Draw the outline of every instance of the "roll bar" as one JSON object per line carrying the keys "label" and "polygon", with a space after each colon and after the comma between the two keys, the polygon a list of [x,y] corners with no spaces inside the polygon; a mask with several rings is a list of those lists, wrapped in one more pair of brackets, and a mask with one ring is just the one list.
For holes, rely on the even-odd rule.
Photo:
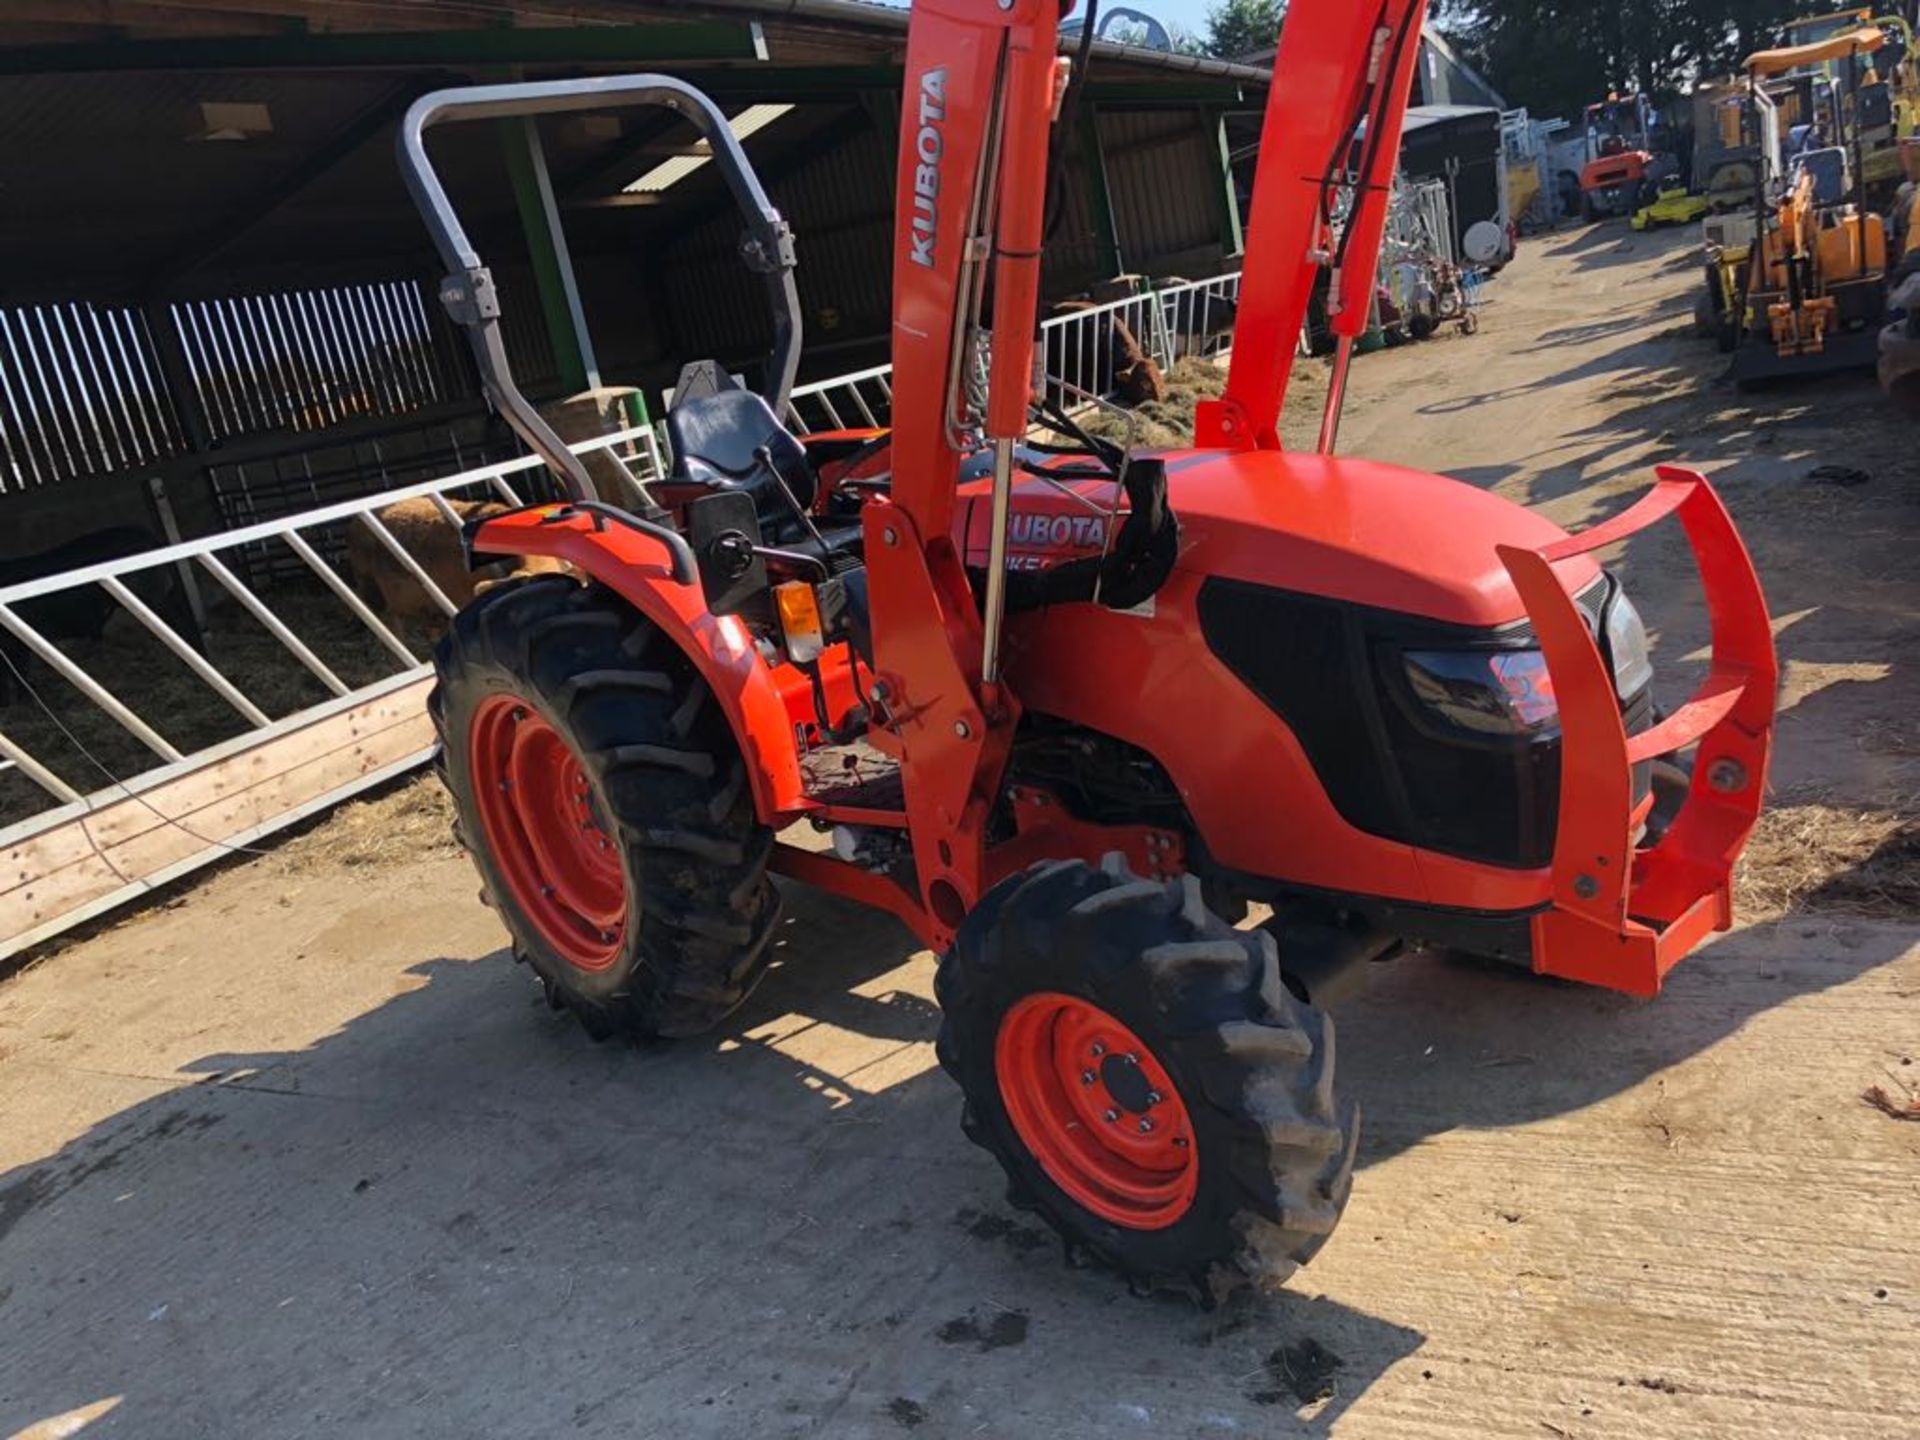
{"label": "roll bar", "polygon": [[513,378],[498,325],[499,304],[490,270],[482,263],[425,151],[424,131],[440,123],[658,105],[687,119],[708,143],[714,162],[748,222],[740,251],[749,269],[764,277],[773,314],[774,338],[763,395],[775,414],[783,414],[798,366],[802,331],[791,229],[768,199],[726,117],[705,94],[682,81],[664,75],[637,75],[464,87],[434,91],[413,102],[402,120],[396,145],[403,178],[448,272],[438,288],[441,302],[468,337],[486,396],[520,437],[552,469],[573,500],[586,503],[599,497],[584,466],[520,391]]}

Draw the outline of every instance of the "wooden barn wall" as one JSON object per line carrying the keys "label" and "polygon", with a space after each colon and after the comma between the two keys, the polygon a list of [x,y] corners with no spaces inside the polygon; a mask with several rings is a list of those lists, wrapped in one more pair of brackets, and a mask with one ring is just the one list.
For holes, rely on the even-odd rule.
{"label": "wooden barn wall", "polygon": [[[871,128],[822,151],[767,184],[770,195],[794,228],[806,342],[803,377],[823,376],[883,360],[891,298],[892,138]],[[1125,268],[1156,275],[1216,273],[1222,262],[1218,161],[1212,132],[1193,111],[1100,112],[1097,118]],[[660,251],[654,291],[665,344],[651,353],[750,361],[770,343],[764,290],[737,260],[740,219],[730,211],[708,216]],[[1044,285],[1047,300],[1076,295],[1106,276],[1108,251],[1084,169],[1073,162],[1063,185],[1061,221],[1048,241]]]}
{"label": "wooden barn wall", "polygon": [[1097,116],[1123,261],[1127,271],[1154,275],[1193,272],[1203,275],[1217,271],[1222,254],[1219,161],[1214,129],[1195,111],[1102,111]]}
{"label": "wooden barn wall", "polygon": [[[889,137],[869,128],[810,157],[766,185],[770,196],[794,230],[807,357],[810,368],[826,375],[840,369],[849,343],[883,341],[889,322],[891,291],[889,255],[892,218],[893,153]],[[772,340],[763,281],[745,269],[736,252],[743,221],[730,208],[701,221],[662,253],[667,267],[656,290],[666,330],[687,358],[747,359],[764,352]]]}

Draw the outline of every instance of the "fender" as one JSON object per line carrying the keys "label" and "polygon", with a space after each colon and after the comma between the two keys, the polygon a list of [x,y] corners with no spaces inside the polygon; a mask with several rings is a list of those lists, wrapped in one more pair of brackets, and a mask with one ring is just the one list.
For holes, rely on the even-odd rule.
{"label": "fender", "polygon": [[738,617],[714,617],[699,586],[675,580],[669,556],[659,541],[562,506],[546,506],[518,511],[484,521],[473,532],[469,547],[478,555],[550,555],[620,594],[673,640],[693,663],[720,704],[741,747],[759,820],[778,830],[811,806],[803,791],[797,748],[787,704],[773,675]]}

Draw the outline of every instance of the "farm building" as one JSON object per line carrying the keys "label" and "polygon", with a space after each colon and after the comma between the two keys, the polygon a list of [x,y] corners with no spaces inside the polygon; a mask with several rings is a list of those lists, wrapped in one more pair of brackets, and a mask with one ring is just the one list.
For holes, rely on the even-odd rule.
{"label": "farm building", "polygon": [[[1,553],[35,553],[110,514],[157,526],[160,492],[185,535],[499,454],[433,296],[439,269],[393,163],[399,114],[418,95],[449,84],[657,70],[691,80],[718,99],[798,240],[808,375],[847,371],[885,359],[888,249],[904,11],[844,0],[723,0],[685,8],[600,0],[553,7],[301,3],[132,4],[93,25],[64,3],[14,4],[0,20],[1,119],[0,424]],[[617,382],[656,396],[686,359],[709,355],[739,367],[765,349],[765,305],[734,253],[741,225],[690,130],[667,112],[630,110],[523,124],[456,127],[435,142],[436,159],[496,270],[516,372],[547,397]],[[1117,272],[1216,274],[1239,248],[1239,222],[1220,156],[1223,113],[1264,99],[1262,70],[1100,44],[1062,231],[1049,248],[1049,288],[1064,296]]]}
{"label": "farm building", "polygon": [[[422,760],[425,659],[442,610],[470,592],[451,525],[455,505],[539,497],[543,473],[479,394],[469,352],[436,298],[442,268],[402,181],[394,144],[402,113],[423,93],[473,84],[660,71],[711,94],[796,237],[805,381],[864,375],[866,390],[795,392],[796,426],[885,421],[890,239],[906,10],[845,0],[722,0],[672,7],[615,0],[543,5],[314,0],[127,0],[100,8],[27,0],[0,21],[0,660],[0,841],[33,856],[0,939],[1,953]],[[430,156],[498,283],[506,348],[523,389],[577,439],[622,428],[628,466],[659,460],[650,432],[683,362],[710,357],[754,384],[772,332],[762,284],[738,258],[743,222],[704,143],[681,118],[657,106],[449,126],[432,132]],[[1236,270],[1242,229],[1223,142],[1228,114],[1265,103],[1266,70],[1100,42],[1095,45],[1045,268],[1046,300],[1085,294],[1124,272],[1201,281]],[[443,556],[423,555],[372,524],[366,501],[413,487]],[[353,558],[354,545],[399,575],[431,625],[394,610]],[[165,546],[170,563],[130,568],[126,557]]]}

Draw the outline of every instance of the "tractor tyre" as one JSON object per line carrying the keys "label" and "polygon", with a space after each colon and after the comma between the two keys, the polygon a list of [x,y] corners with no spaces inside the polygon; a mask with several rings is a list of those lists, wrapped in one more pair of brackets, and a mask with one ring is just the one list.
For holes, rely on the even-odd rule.
{"label": "tractor tyre", "polygon": [[457,807],[457,831],[510,935],[514,954],[537,973],[554,1008],[571,1010],[592,1037],[683,1038],[711,1028],[743,1002],[766,969],[779,902],[766,870],[773,836],[756,818],[744,762],[727,718],[678,644],[611,591],[560,576],[538,576],[498,586],[459,611],[435,653],[438,680],[428,706],[441,741],[438,769]]}
{"label": "tractor tyre", "polygon": [[1206,909],[1196,877],[1162,883],[1130,875],[1115,854],[1098,870],[1077,860],[1046,863],[998,885],[969,915],[936,974],[936,992],[943,1011],[938,1058],[963,1089],[963,1132],[997,1159],[1009,1178],[1009,1202],[1037,1212],[1063,1237],[1069,1260],[1099,1259],[1123,1274],[1135,1290],[1181,1289],[1208,1306],[1243,1286],[1274,1288],[1325,1244],[1349,1198],[1358,1134],[1357,1111],[1336,1109],[1332,1020],[1294,998],[1282,982],[1271,936],[1235,930]]}

